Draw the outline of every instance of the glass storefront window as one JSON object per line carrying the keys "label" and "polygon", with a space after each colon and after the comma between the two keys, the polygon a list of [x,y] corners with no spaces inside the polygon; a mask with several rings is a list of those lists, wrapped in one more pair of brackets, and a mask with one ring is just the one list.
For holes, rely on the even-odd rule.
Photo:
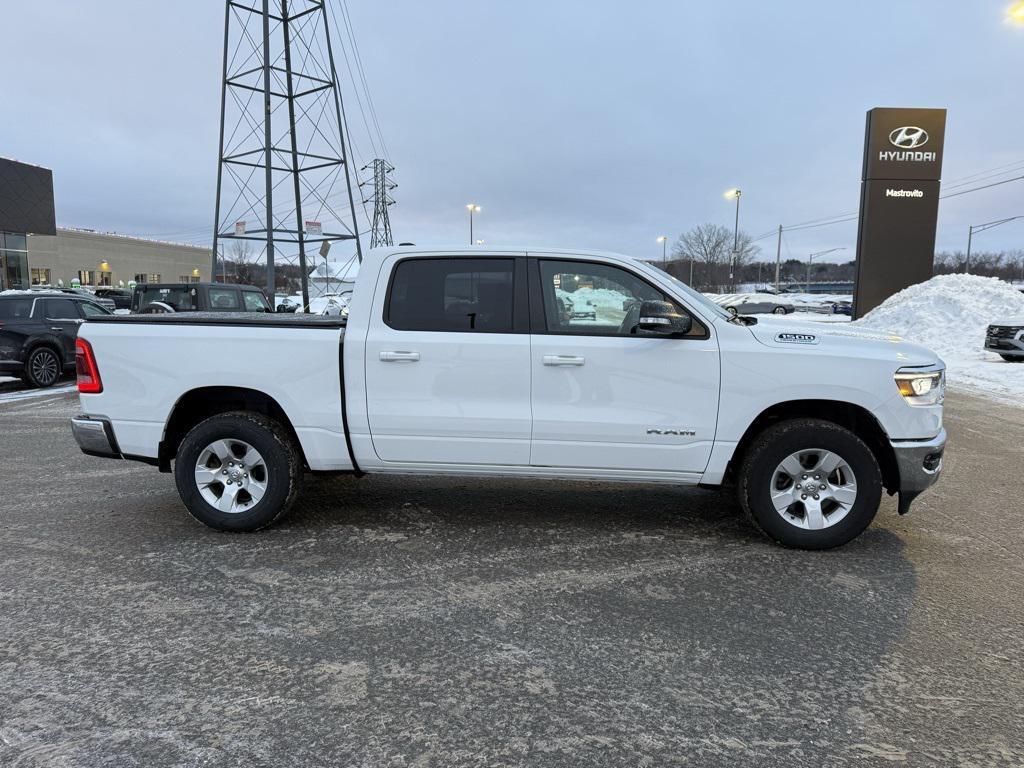
{"label": "glass storefront window", "polygon": [[25,235],[13,233],[0,233],[0,289],[21,289],[28,288],[30,279],[27,252],[27,239]]}
{"label": "glass storefront window", "polygon": [[31,284],[35,286],[38,285],[51,285],[51,270],[47,268],[33,268],[31,270]]}

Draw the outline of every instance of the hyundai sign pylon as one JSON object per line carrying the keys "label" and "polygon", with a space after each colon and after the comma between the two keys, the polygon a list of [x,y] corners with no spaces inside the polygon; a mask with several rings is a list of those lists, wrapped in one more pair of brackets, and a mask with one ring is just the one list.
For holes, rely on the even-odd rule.
{"label": "hyundai sign pylon", "polygon": [[857,250],[854,318],[861,317],[890,296],[911,285],[927,280],[932,276],[946,113],[945,109],[874,108],[867,113],[867,117]]}

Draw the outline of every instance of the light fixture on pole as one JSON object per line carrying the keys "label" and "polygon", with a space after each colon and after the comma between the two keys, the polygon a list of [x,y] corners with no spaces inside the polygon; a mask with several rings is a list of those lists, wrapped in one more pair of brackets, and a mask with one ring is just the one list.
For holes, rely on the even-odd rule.
{"label": "light fixture on pole", "polygon": [[[969,266],[971,253],[973,233],[987,230],[1018,219],[1024,218],[1024,215],[1019,215],[982,224],[969,226],[969,233],[965,263],[965,274],[969,273]],[[1020,4],[1024,9],[1024,1]]]}
{"label": "light fixture on pole", "polygon": [[809,292],[811,265],[815,257],[826,255],[826,254],[846,249],[843,247],[837,247],[809,254],[807,270],[807,278],[805,284],[805,292]]}
{"label": "light fixture on pole", "polygon": [[469,212],[469,229],[470,239],[469,241],[471,245],[474,243],[473,228],[473,219],[474,213],[481,211],[481,206],[471,203],[466,205]]}
{"label": "light fixture on pole", "polygon": [[725,196],[726,199],[735,199],[734,245],[730,262],[729,279],[732,280],[734,276],[734,272],[738,251],[738,229],[739,209],[740,199],[742,192],[739,188],[734,188],[726,191]]}
{"label": "light fixture on pole", "polygon": [[656,239],[658,243],[662,244],[662,257],[663,265],[666,261],[666,252],[667,236],[660,236]]}

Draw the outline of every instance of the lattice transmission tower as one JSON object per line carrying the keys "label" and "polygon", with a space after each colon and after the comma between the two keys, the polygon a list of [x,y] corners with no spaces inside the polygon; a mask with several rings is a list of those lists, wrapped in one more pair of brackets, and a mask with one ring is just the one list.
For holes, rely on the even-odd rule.
{"label": "lattice transmission tower", "polygon": [[276,286],[275,265],[279,259],[299,266],[303,303],[309,305],[307,248],[328,242],[355,239],[357,257],[362,260],[350,174],[344,109],[336,73],[325,0],[226,0],[218,172],[213,247],[213,275],[216,271],[218,247],[230,247],[236,259],[267,263],[267,293],[272,299]]}
{"label": "lattice transmission tower", "polygon": [[390,180],[388,174],[395,170],[394,166],[383,159],[374,159],[371,164],[365,166],[360,170],[364,172],[372,168],[373,180],[360,182],[359,187],[372,186],[373,190],[372,196],[361,201],[365,204],[372,201],[374,205],[371,230],[371,248],[393,245],[393,241],[388,209],[395,201],[389,192],[397,188],[397,184]]}

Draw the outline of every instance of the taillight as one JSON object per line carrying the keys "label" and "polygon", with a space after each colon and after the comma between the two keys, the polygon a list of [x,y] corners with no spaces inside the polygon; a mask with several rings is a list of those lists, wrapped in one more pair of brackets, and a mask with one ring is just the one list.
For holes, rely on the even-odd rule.
{"label": "taillight", "polygon": [[95,394],[104,391],[92,347],[87,340],[79,338],[76,341],[76,362],[77,384],[79,393]]}

